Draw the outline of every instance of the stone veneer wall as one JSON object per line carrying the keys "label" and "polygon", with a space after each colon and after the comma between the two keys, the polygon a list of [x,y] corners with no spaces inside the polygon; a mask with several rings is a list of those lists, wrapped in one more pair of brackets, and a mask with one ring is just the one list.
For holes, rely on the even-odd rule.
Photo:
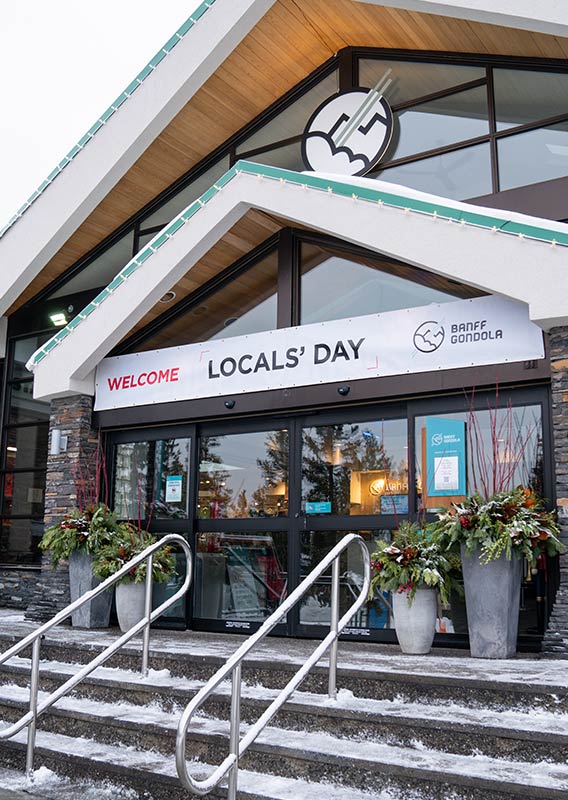
{"label": "stone veneer wall", "polygon": [[[79,475],[88,477],[93,486],[98,477],[94,473],[94,458],[98,445],[98,435],[91,427],[92,411],[92,397],[78,395],[52,401],[50,420],[50,442],[52,429],[60,429],[62,436],[68,436],[67,451],[57,455],[48,454],[46,480],[44,523],[48,526],[60,520],[64,514],[77,506],[77,479]],[[69,585],[67,564],[61,562],[54,571],[49,554],[43,554],[41,572],[26,612],[26,619],[44,622],[69,603]]]}
{"label": "stone veneer wall", "polygon": [[0,608],[26,609],[34,596],[36,589],[38,578],[38,571],[34,569],[27,570],[16,568],[11,568],[0,571]]}
{"label": "stone veneer wall", "polygon": [[568,327],[558,327],[550,331],[550,354],[552,378],[552,422],[554,441],[554,456],[556,475],[556,487],[558,518],[561,528],[561,534],[566,550],[560,557],[560,584],[543,644],[543,651],[549,654],[568,655]]}

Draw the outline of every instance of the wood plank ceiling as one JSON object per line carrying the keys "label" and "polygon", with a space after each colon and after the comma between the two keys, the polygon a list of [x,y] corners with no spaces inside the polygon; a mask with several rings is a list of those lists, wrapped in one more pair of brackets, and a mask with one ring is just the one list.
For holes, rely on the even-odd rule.
{"label": "wood plank ceiling", "polygon": [[444,17],[356,3],[351,0],[279,0],[161,134],[46,266],[11,309],[16,310],[178,178],[289,90],[332,55],[345,46],[368,46],[386,48],[557,58],[568,58],[568,39]]}

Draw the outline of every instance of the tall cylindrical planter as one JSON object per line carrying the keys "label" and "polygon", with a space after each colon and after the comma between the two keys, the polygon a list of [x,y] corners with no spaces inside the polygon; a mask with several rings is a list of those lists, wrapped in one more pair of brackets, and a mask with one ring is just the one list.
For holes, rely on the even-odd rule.
{"label": "tall cylindrical planter", "polygon": [[[76,601],[88,591],[99,585],[101,581],[93,575],[92,570],[93,557],[87,553],[78,550],[71,553],[69,560],[69,577],[71,602]],[[72,623],[73,627],[90,628],[105,628],[109,626],[109,622],[112,599],[112,590],[103,592],[93,600],[83,605],[72,614]]]}
{"label": "tall cylindrical planter", "polygon": [[437,591],[432,588],[418,588],[411,604],[409,606],[407,592],[393,593],[392,602],[395,628],[399,644],[403,653],[421,655],[430,652],[435,633],[437,610]]}
{"label": "tall cylindrical planter", "polygon": [[503,553],[500,558],[483,565],[479,560],[480,551],[476,550],[471,556],[467,555],[462,544],[461,552],[471,655],[476,658],[499,659],[511,658],[516,652],[523,559],[513,556],[509,561]]}
{"label": "tall cylindrical planter", "polygon": [[126,632],[144,617],[145,595],[145,582],[138,583],[130,582],[116,584],[116,608],[119,625],[121,631]]}

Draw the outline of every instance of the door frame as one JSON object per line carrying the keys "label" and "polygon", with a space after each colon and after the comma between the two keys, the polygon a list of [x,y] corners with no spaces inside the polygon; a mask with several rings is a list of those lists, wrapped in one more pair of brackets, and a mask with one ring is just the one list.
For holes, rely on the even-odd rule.
{"label": "door frame", "polygon": [[[408,456],[409,519],[416,519],[416,446],[414,432],[416,418],[422,416],[486,409],[489,401],[495,403],[497,388],[476,391],[464,389],[460,395],[455,392],[440,395],[370,402],[359,406],[336,407],[330,410],[309,409],[301,413],[277,414],[251,418],[235,417],[228,421],[206,421],[108,432],[108,463],[112,463],[111,498],[114,484],[114,465],[111,461],[114,445],[125,442],[189,437],[191,441],[188,487],[188,518],[181,520],[153,520],[148,528],[152,533],[178,532],[186,536],[195,554],[198,534],[205,532],[213,533],[231,528],[235,533],[269,533],[273,531],[286,531],[288,539],[288,592],[298,585],[300,574],[301,535],[307,531],[327,531],[388,530],[396,527],[395,515],[327,516],[308,516],[302,512],[301,435],[304,426],[363,422],[407,418]],[[289,430],[289,505],[287,517],[199,520],[197,513],[197,496],[199,469],[199,442],[201,435],[223,435],[283,429]],[[551,419],[551,398],[548,383],[498,388],[499,407],[531,405],[540,405],[542,414],[544,466],[544,494],[551,506],[555,504],[554,459]],[[168,619],[163,625],[169,627],[186,627],[201,631],[253,633],[262,623],[251,622],[239,628],[228,628],[224,621],[194,617],[193,591],[187,598],[185,619]],[[272,631],[276,635],[303,638],[323,638],[326,626],[299,624],[299,604],[283,623]],[[389,643],[396,641],[393,629],[348,629],[342,638]],[[467,647],[467,638],[454,634],[436,634],[435,643],[440,646]],[[539,649],[540,636],[519,636],[519,647],[523,650]],[[554,563],[548,589],[548,609],[556,589],[558,566]]]}

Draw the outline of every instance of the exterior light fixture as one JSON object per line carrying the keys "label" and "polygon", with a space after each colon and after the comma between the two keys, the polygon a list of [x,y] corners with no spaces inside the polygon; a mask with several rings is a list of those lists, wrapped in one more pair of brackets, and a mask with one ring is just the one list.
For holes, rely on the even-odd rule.
{"label": "exterior light fixture", "polygon": [[68,441],[68,436],[62,435],[61,430],[57,429],[52,429],[51,434],[50,455],[59,455],[62,453],[67,451]]}
{"label": "exterior light fixture", "polygon": [[159,302],[166,304],[172,301],[176,298],[176,293],[173,291],[168,291],[160,298]]}
{"label": "exterior light fixture", "polygon": [[227,409],[233,409],[235,405],[235,400],[231,399],[225,401],[224,404]]}
{"label": "exterior light fixture", "polygon": [[348,386],[342,386],[337,389],[337,390],[340,395],[344,397],[348,395],[350,391],[350,387]]}
{"label": "exterior light fixture", "polygon": [[58,312],[49,315],[49,317],[54,326],[60,327],[67,325],[67,318],[65,312]]}

